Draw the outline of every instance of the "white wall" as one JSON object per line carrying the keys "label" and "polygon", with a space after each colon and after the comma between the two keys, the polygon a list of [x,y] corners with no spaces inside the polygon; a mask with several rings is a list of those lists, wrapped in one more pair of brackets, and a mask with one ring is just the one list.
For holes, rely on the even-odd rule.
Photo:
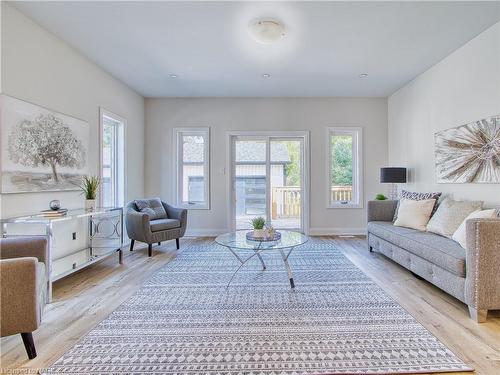
{"label": "white wall", "polygon": [[500,23],[497,23],[389,97],[388,102],[388,125],[389,161],[393,165],[410,167],[410,181],[407,185],[408,189],[420,191],[441,191],[460,199],[480,199],[485,201],[485,206],[498,206],[500,202],[500,184],[437,184],[434,167],[434,132],[461,125],[487,117],[500,114]]}
{"label": "white wall", "polygon": [[188,213],[189,233],[210,234],[222,232],[228,228],[227,218],[227,201],[229,197],[226,187],[226,176],[221,172],[226,165],[226,132],[232,130],[309,130],[311,138],[311,181],[310,224],[312,233],[344,233],[353,232],[362,233],[365,226],[366,209],[326,209],[326,183],[327,179],[325,175],[327,156],[325,137],[327,126],[364,126],[365,154],[365,198],[371,198],[377,193],[385,191],[386,187],[379,184],[379,168],[387,163],[387,102],[385,98],[187,98],[146,99],[146,126],[145,151],[146,183],[145,188],[147,196],[159,196],[172,202],[174,198],[174,183],[172,139],[172,128],[187,126],[211,126],[211,210],[193,210]]}
{"label": "white wall", "polygon": [[[90,155],[90,172],[98,175],[99,157],[99,110],[100,106],[119,115],[127,120],[126,139],[126,156],[127,160],[126,181],[126,194],[129,199],[143,196],[144,188],[143,177],[144,155],[144,98],[124,84],[113,77],[58,38],[45,30],[15,9],[3,2],[2,7],[2,31],[1,40],[2,44],[1,89],[3,93],[85,120],[89,123],[91,136]],[[49,201],[53,199],[60,199],[64,207],[70,208],[83,207],[84,201],[79,192],[46,192],[48,193],[6,194],[1,195],[1,218],[32,213],[42,209],[47,209]]]}

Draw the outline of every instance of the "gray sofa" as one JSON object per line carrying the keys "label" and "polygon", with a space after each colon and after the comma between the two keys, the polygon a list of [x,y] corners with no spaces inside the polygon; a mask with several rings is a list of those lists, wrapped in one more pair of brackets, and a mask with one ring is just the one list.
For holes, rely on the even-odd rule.
{"label": "gray sofa", "polygon": [[412,229],[394,226],[392,222],[397,205],[397,201],[368,201],[367,238],[369,250],[379,252],[468,305],[471,318],[478,322],[485,322],[489,310],[500,309],[500,218],[486,219],[469,219],[466,224],[466,249],[462,248],[458,243],[448,238],[428,232],[422,232]]}
{"label": "gray sofa", "polygon": [[[150,216],[146,213],[139,211],[135,201],[131,201],[126,206],[125,217],[127,233],[131,240],[130,251],[133,251],[135,241],[140,241],[148,244],[148,256],[152,256],[152,244],[157,242],[159,246],[163,240],[164,241],[175,239],[177,249],[179,249],[179,239],[184,236],[187,226],[187,209],[176,208],[162,201],[161,203],[167,215],[168,216],[150,220]],[[146,199],[146,201],[153,201],[154,199]]]}

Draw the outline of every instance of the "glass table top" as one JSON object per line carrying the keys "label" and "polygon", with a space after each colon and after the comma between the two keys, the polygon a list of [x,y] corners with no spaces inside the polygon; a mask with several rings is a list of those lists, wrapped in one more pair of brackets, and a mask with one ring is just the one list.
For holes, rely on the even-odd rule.
{"label": "glass table top", "polygon": [[281,238],[276,241],[267,241],[249,240],[245,237],[249,230],[238,230],[238,231],[226,233],[218,236],[215,240],[218,244],[235,249],[254,249],[267,250],[289,248],[301,245],[305,243],[309,240],[308,236],[298,232],[283,230],[278,230],[281,234]]}

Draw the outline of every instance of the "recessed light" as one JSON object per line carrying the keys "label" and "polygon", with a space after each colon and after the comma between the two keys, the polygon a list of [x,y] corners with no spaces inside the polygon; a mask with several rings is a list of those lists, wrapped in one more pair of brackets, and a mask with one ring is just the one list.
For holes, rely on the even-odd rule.
{"label": "recessed light", "polygon": [[364,78],[368,77],[368,74],[367,73],[363,73],[359,75],[359,78]]}
{"label": "recessed light", "polygon": [[262,77],[265,78],[269,78],[272,76],[270,74],[266,73],[262,74]]}
{"label": "recessed light", "polygon": [[176,74],[169,74],[169,77],[172,78],[178,78],[178,75]]}

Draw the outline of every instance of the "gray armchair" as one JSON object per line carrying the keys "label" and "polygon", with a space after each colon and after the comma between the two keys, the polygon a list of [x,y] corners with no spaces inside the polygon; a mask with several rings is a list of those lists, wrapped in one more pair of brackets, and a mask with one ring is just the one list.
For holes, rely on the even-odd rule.
{"label": "gray armchair", "polygon": [[187,225],[187,210],[174,207],[162,201],[158,198],[145,199],[132,201],[127,204],[125,217],[126,221],[126,227],[128,235],[131,240],[130,251],[133,251],[135,241],[143,242],[148,244],[148,256],[152,256],[152,246],[154,242],[160,245],[162,241],[176,239],[176,246],[179,250],[179,238],[183,237],[185,233]]}

